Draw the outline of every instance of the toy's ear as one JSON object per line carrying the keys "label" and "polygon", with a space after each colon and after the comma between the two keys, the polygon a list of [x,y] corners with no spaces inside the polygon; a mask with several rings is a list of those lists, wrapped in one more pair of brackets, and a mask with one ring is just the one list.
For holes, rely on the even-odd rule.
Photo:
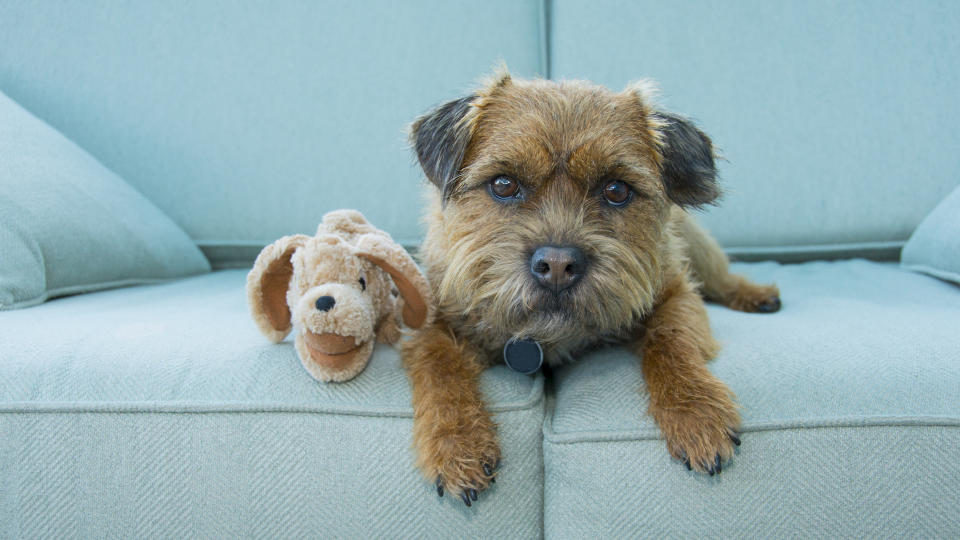
{"label": "toy's ear", "polygon": [[404,298],[403,321],[406,326],[416,329],[421,327],[429,320],[432,303],[432,298],[428,283],[412,258],[403,247],[393,242],[388,238],[380,234],[365,234],[358,240],[356,251],[357,255],[372,262],[390,275],[397,289]]}
{"label": "toy's ear", "polygon": [[290,311],[286,297],[293,271],[291,258],[296,250],[305,244],[309,237],[305,235],[294,235],[281,238],[261,251],[247,277],[247,294],[252,316],[262,333],[275,343],[282,341],[292,328]]}
{"label": "toy's ear", "polygon": [[720,196],[720,190],[717,182],[712,143],[709,137],[701,131],[689,120],[679,116],[657,111],[652,116],[659,126],[658,130],[662,138],[661,152],[663,157],[661,172],[665,190],[669,198],[678,205],[686,207],[698,207],[712,203]]}

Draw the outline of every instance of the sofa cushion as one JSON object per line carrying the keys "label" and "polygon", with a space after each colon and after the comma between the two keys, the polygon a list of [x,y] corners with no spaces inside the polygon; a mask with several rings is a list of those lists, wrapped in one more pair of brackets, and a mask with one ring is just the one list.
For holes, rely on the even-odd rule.
{"label": "sofa cushion", "polygon": [[619,537],[640,534],[652,537],[696,537],[706,530],[719,537],[784,537],[813,534],[828,537],[935,537],[952,535],[960,526],[960,518],[953,510],[960,502],[960,291],[950,284],[899,269],[897,265],[854,260],[781,266],[774,263],[734,266],[761,281],[777,281],[782,292],[783,310],[775,314],[745,314],[710,305],[711,327],[724,348],[709,368],[738,395],[743,417],[742,447],[717,478],[691,472],[669,457],[658,430],[646,412],[648,402],[637,360],[620,349],[602,350],[556,372],[556,398],[544,427],[546,536]]}
{"label": "sofa cushion", "polygon": [[201,252],[184,232],[143,196],[73,143],[0,93],[0,263],[0,310],[30,306],[52,297],[137,283],[154,282],[209,271],[209,265]]}
{"label": "sofa cushion", "polygon": [[960,14],[960,2],[893,2],[817,4],[801,1],[776,2],[756,1],[625,2],[616,0],[551,2],[551,78],[586,78],[618,89],[634,78],[649,77],[660,82],[664,107],[696,118],[726,159],[719,161],[725,194],[721,204],[704,215],[705,226],[739,254],[767,256],[836,255],[856,251],[896,258],[900,247],[927,213],[956,185],[960,163],[960,100],[954,99],[960,88],[960,44],[955,31]]}
{"label": "sofa cushion", "polygon": [[960,185],[924,219],[911,236],[902,252],[901,265],[907,269],[926,273],[945,280],[960,284]]}
{"label": "sofa cushion", "polygon": [[61,5],[15,0],[5,2],[0,20],[0,87],[104,162],[179,222],[217,265],[239,259],[248,266],[262,246],[285,234],[314,232],[321,215],[336,208],[356,208],[402,244],[417,244],[422,235],[418,222],[423,177],[406,142],[405,127],[431,107],[464,94],[502,58],[519,75],[543,74],[544,55],[540,43],[541,0],[494,0],[470,3],[435,0],[399,3],[386,0],[355,2],[316,1],[239,4],[150,1],[127,3],[99,0]]}
{"label": "sofa cushion", "polygon": [[471,535],[537,537],[541,534],[543,381],[496,367],[484,373],[480,384],[496,420],[504,455],[498,483],[470,510],[452,496],[441,499],[413,465],[411,390],[395,349],[379,344],[366,370],[350,382],[325,384],[314,381],[300,364],[290,339],[275,346],[261,336],[247,312],[244,271],[230,270],[161,285],[130,288],[59,299],[31,309],[0,313],[0,528],[0,536],[156,537],[321,536],[451,536],[469,531]]}

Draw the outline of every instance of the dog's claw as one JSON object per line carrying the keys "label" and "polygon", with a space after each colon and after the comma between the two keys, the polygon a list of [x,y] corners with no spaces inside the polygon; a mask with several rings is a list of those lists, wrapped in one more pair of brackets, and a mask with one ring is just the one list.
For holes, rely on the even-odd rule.
{"label": "dog's claw", "polygon": [[482,464],[482,466],[484,473],[488,476],[493,476],[493,472],[490,466],[486,463]]}
{"label": "dog's claw", "polygon": [[470,488],[466,491],[468,492],[470,497],[473,501],[477,501],[478,497],[478,493],[476,489]]}
{"label": "dog's claw", "polygon": [[714,462],[716,473],[719,474],[722,472],[722,465],[721,460],[719,454],[716,454]]}
{"label": "dog's claw", "polygon": [[764,313],[772,313],[780,310],[782,303],[779,297],[772,297],[765,300],[757,305],[757,311]]}
{"label": "dog's claw", "polygon": [[438,476],[435,483],[438,496],[442,498],[444,495],[444,490],[442,477]]}
{"label": "dog's claw", "polygon": [[460,496],[463,501],[467,507],[471,507],[471,502],[470,498],[467,493],[464,491],[460,493]]}
{"label": "dog's claw", "polygon": [[741,441],[737,434],[733,433],[732,433],[728,435],[730,436],[729,437],[733,443],[737,446],[741,446]]}

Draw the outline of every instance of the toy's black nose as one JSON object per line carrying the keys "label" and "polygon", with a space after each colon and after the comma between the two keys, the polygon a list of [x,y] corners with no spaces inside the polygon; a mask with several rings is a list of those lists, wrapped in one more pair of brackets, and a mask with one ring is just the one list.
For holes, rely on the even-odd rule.
{"label": "toy's black nose", "polygon": [[561,247],[553,246],[542,246],[536,250],[531,258],[530,271],[541,285],[555,292],[559,292],[572,286],[582,277],[586,270],[587,264],[586,258],[579,248],[568,246]]}
{"label": "toy's black nose", "polygon": [[322,312],[325,312],[331,309],[336,303],[334,298],[330,296],[322,296],[317,299],[315,304],[317,309]]}

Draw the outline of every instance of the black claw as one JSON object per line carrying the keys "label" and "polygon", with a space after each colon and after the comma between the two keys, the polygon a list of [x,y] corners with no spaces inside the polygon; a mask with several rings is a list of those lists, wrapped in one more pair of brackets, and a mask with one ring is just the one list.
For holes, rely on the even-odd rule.
{"label": "black claw", "polygon": [[774,297],[769,299],[768,299],[758,305],[758,311],[764,313],[772,313],[778,311],[783,306],[779,297]]}
{"label": "black claw", "polygon": [[722,472],[722,465],[721,460],[719,455],[718,453],[715,457],[714,465],[715,464],[716,473],[719,474]]}
{"label": "black claw", "polygon": [[684,462],[684,464],[688,470],[692,470],[692,467],[690,462],[689,459],[685,459]]}
{"label": "black claw", "polygon": [[493,472],[491,468],[488,464],[485,463],[481,465],[484,472],[487,476],[492,476]]}
{"label": "black claw", "polygon": [[471,502],[469,497],[465,491],[460,493],[460,496],[463,501],[467,507],[471,507]]}
{"label": "black claw", "polygon": [[470,496],[470,497],[473,501],[477,501],[478,497],[478,493],[476,489],[471,488],[467,490]]}
{"label": "black claw", "polygon": [[496,483],[496,477],[491,476],[490,478],[490,482],[492,483]]}
{"label": "black claw", "polygon": [[444,490],[442,478],[438,476],[435,483],[438,496],[443,498],[444,494]]}
{"label": "black claw", "polygon": [[731,440],[736,446],[740,446],[741,445],[741,441],[737,434],[730,434],[729,436]]}

